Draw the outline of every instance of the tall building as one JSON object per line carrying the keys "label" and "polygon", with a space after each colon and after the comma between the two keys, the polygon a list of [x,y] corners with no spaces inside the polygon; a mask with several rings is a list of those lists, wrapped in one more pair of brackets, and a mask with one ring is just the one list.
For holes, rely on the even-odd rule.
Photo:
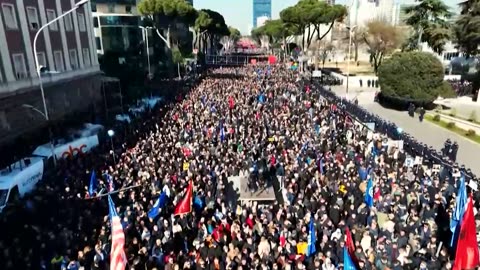
{"label": "tall building", "polygon": [[109,51],[118,52],[125,52],[133,47],[137,47],[143,40],[142,33],[143,31],[138,27],[141,25],[140,18],[136,8],[136,0],[97,0],[92,4],[93,18],[95,33],[96,45],[98,54],[102,55]]}
{"label": "tall building", "polygon": [[265,24],[269,19],[270,21],[270,18],[266,16],[259,16],[261,17],[257,17],[256,24],[257,22],[257,27],[261,27],[261,26],[265,25]]}
{"label": "tall building", "polygon": [[376,20],[382,20],[395,25],[398,20],[396,14],[396,10],[394,0],[353,0],[349,8],[349,25],[355,25],[361,27],[365,26],[369,21]]}
{"label": "tall building", "polygon": [[265,16],[269,18],[271,20],[272,16],[271,0],[253,0],[253,27],[256,28],[257,26],[257,18]]}
{"label": "tall building", "polygon": [[402,26],[406,25],[406,21],[409,17],[410,16],[406,13],[406,9],[411,6],[413,5],[409,4],[401,4],[399,8],[398,23],[398,24]]}
{"label": "tall building", "polygon": [[[63,119],[68,115],[81,111],[90,112],[96,101],[101,98],[99,91],[101,83],[93,29],[93,25],[90,2],[84,5],[43,30],[38,39],[36,56],[33,48],[34,38],[40,27],[55,19],[60,15],[72,9],[77,1],[71,0],[0,0],[1,11],[0,28],[0,144],[10,143],[14,139],[21,135],[34,131],[47,125],[45,116],[36,111],[43,112],[43,99],[39,88],[40,82],[37,76],[35,57],[42,68],[42,80],[44,88],[46,105],[51,123]],[[44,134],[37,134],[39,138]]]}

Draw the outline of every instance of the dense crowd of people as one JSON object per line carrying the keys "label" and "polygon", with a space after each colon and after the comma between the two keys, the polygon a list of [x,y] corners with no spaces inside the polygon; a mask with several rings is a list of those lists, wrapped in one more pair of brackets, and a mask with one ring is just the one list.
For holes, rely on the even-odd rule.
{"label": "dense crowd of people", "polygon": [[454,91],[457,96],[463,96],[472,95],[473,93],[473,87],[472,83],[469,82],[464,80],[448,80],[449,83],[452,87]]}
{"label": "dense crowd of people", "polygon": [[[297,73],[280,66],[257,65],[239,68],[226,68],[214,70],[187,94],[178,97],[175,103],[156,108],[121,129],[115,139],[115,151],[110,153],[108,144],[75,159],[62,161],[56,174],[42,182],[36,192],[2,214],[0,224],[3,234],[0,240],[2,269],[108,269],[111,235],[106,197],[88,199],[87,192],[91,173],[94,169],[100,181],[97,190],[108,189],[106,175],[112,176],[115,190],[133,186],[137,187],[111,195],[122,221],[126,240],[125,247],[129,269],[207,269],[211,270],[258,269],[342,269],[346,227],[351,230],[361,269],[451,269],[449,218],[455,196],[457,178],[450,173],[421,166],[407,167],[405,149],[412,153],[419,151],[411,138],[405,138],[405,145],[389,144],[389,137],[399,136],[386,125],[376,133],[359,124],[350,113],[359,114],[351,103],[335,98],[333,93],[298,79]],[[229,177],[245,173],[255,174],[261,171],[270,186],[282,180],[283,191],[274,193],[277,199],[274,203],[240,202],[228,196]],[[195,200],[201,200],[190,214],[173,216],[174,207],[183,197],[190,179],[194,183]],[[167,204],[153,220],[147,214],[163,190],[168,192]],[[363,200],[368,176],[374,181],[374,207],[368,208]],[[306,256],[310,219],[315,223],[316,253]]]}

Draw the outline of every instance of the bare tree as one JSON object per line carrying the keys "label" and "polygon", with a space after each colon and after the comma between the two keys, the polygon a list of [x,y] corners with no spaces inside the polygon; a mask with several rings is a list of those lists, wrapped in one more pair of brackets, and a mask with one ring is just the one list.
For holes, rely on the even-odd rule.
{"label": "bare tree", "polygon": [[383,20],[373,20],[368,23],[365,29],[359,31],[363,40],[368,47],[370,55],[371,63],[374,69],[375,74],[377,74],[379,65],[381,65],[385,55],[389,54],[400,47],[403,41],[403,34],[400,29],[396,27],[391,25]]}

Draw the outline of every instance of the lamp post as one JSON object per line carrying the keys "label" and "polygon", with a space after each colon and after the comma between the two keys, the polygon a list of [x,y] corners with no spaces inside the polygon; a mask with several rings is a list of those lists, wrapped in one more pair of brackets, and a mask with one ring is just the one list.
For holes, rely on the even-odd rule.
{"label": "lamp post", "polygon": [[350,68],[350,57],[351,53],[352,37],[352,33],[355,29],[357,27],[355,24],[354,26],[348,27],[347,28],[349,31],[349,43],[348,48],[347,65],[347,74],[346,91],[346,95],[348,95],[349,86]]}
{"label": "lamp post", "polygon": [[115,152],[114,150],[113,137],[115,134],[116,133],[112,130],[108,130],[107,133],[107,134],[110,138],[112,154],[114,165],[116,165]]}
{"label": "lamp post", "polygon": [[[86,4],[89,0],[82,0],[77,2],[73,8],[66,12],[44,25],[36,32],[33,43],[34,56],[36,72],[38,77],[41,94],[43,105],[43,113],[36,108],[30,105],[24,104],[23,107],[29,108],[34,110],[38,112],[43,115],[48,125],[50,120],[50,119],[47,107],[46,102],[42,79],[41,75],[41,66],[39,65],[39,61],[37,51],[37,41],[40,34],[46,28],[50,25],[56,22],[72,12]],[[56,165],[56,159],[54,151],[53,136],[50,125],[49,127],[50,139],[51,143],[52,155],[54,161],[54,165]]]}

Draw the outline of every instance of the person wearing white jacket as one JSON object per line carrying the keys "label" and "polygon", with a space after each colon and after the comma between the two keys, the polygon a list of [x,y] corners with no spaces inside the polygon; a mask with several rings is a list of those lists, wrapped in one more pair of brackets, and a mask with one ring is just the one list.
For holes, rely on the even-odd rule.
{"label": "person wearing white jacket", "polygon": [[330,259],[331,258],[326,258],[324,263],[322,265],[322,270],[335,270],[335,264],[334,266]]}

